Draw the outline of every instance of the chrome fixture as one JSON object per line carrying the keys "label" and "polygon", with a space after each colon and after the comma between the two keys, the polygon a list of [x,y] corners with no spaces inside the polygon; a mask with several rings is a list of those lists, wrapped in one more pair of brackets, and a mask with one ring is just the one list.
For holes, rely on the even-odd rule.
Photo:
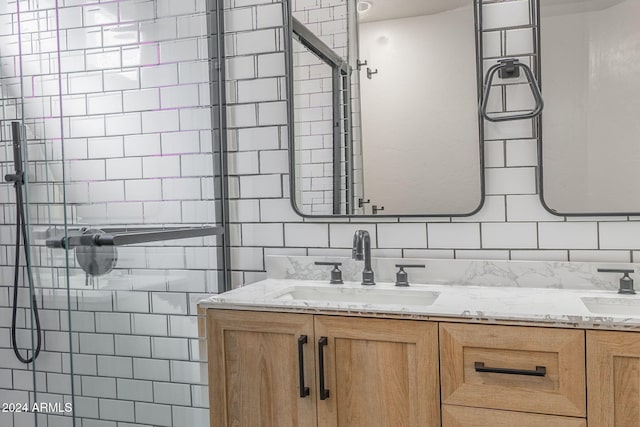
{"label": "chrome fixture", "polygon": [[416,265],[408,264],[396,264],[395,266],[399,269],[396,275],[396,281],[395,286],[400,287],[409,287],[408,274],[404,269],[407,268],[423,268],[427,267],[423,264],[414,264]]}
{"label": "chrome fixture", "polygon": [[343,264],[340,262],[315,262],[315,265],[320,266],[332,266],[334,267],[331,272],[331,277],[330,284],[344,284],[342,277],[342,272],[339,267]]}
{"label": "chrome fixture", "polygon": [[378,74],[378,69],[376,69],[374,70],[369,67],[367,67],[367,78],[371,80],[373,75]]}
{"label": "chrome fixture", "polygon": [[205,227],[151,228],[111,228],[103,229],[83,227],[78,229],[69,230],[67,235],[55,235],[46,239],[46,246],[50,248],[75,249],[76,258],[80,267],[90,276],[99,276],[110,273],[116,266],[118,258],[116,246],[121,246],[199,237],[205,237],[224,234],[224,227],[204,226]]}
{"label": "chrome fixture", "polygon": [[636,294],[634,287],[634,280],[628,275],[636,272],[632,269],[598,269],[597,271],[601,273],[620,273],[624,276],[620,278],[619,285],[618,294],[632,295]]}
{"label": "chrome fixture", "polygon": [[359,230],[354,233],[352,252],[352,259],[360,261],[364,260],[364,267],[362,275],[363,279],[361,284],[366,286],[375,285],[374,273],[371,266],[371,242],[369,233],[365,230]]}
{"label": "chrome fixture", "polygon": [[54,236],[46,240],[46,246],[50,248],[72,248],[80,246],[120,246],[153,242],[211,236],[224,234],[223,227],[207,226],[202,227],[152,228],[103,229],[102,230],[83,228],[76,230],[70,230],[69,236]]}

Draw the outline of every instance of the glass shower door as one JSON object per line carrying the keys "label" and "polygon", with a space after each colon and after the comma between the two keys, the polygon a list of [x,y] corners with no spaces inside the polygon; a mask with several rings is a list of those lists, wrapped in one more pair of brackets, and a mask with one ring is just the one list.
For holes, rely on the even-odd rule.
{"label": "glass shower door", "polygon": [[[56,151],[61,149],[63,121],[60,111],[60,83],[57,71],[60,58],[57,51],[58,37],[52,11],[44,1],[8,1],[0,5],[0,88],[2,107],[2,157],[3,175],[9,175],[0,200],[3,206],[2,244],[6,246],[6,257],[2,259],[2,287],[5,335],[0,346],[2,353],[0,389],[3,402],[9,405],[0,416],[1,424],[10,426],[55,425],[73,425],[73,394],[72,369],[69,360],[72,351],[68,318],[69,298],[65,281],[58,280],[56,268],[66,265],[65,254],[53,254],[45,248],[44,240],[49,229],[56,226],[64,226],[64,198],[63,177],[55,171],[62,169],[54,161]],[[16,339],[14,343],[11,325],[14,305],[16,309]],[[17,269],[18,293],[14,293],[14,273]],[[15,268],[16,253],[20,254],[19,267]],[[24,175],[20,174],[19,165],[24,169]]]}
{"label": "glass shower door", "polygon": [[67,42],[61,46],[62,115],[63,121],[62,149],[58,154],[63,167],[68,227],[50,229],[45,243],[51,253],[69,253],[66,265],[57,271],[59,280],[67,280],[71,304],[71,327],[73,375],[79,389],[74,390],[74,413],[83,425],[118,426],[124,424],[179,427],[208,426],[207,364],[198,328],[197,300],[218,291],[220,235],[216,173],[217,156],[212,133],[214,112],[211,91],[206,1],[123,0],[115,2],[76,1],[57,6],[58,38]]}
{"label": "glass shower door", "polygon": [[[209,12],[206,0],[170,1],[166,0],[74,1],[34,0],[10,3],[0,19],[10,20],[11,35],[0,35],[0,51],[13,52],[13,64],[21,64],[14,76],[20,82],[28,175],[28,201],[34,273],[44,332],[43,350],[29,371],[30,382],[14,362],[6,362],[12,379],[3,396],[7,399],[27,397],[31,402],[60,403],[62,411],[47,410],[27,418],[0,418],[2,425],[89,426],[208,426],[207,366],[196,306],[198,300],[222,288],[223,267],[221,256],[219,153],[214,137],[215,89],[210,74]],[[12,200],[6,193],[5,212]],[[9,267],[3,261],[3,278]]]}

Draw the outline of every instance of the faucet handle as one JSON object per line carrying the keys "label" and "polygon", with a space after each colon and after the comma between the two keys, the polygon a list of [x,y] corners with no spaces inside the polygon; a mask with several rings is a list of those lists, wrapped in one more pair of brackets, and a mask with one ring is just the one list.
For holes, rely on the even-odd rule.
{"label": "faucet handle", "polygon": [[396,264],[395,266],[400,269],[396,274],[396,281],[395,286],[400,287],[409,287],[408,277],[408,273],[403,269],[408,268],[426,268],[425,264]]}
{"label": "faucet handle", "polygon": [[342,266],[342,262],[315,262],[315,265],[322,266],[332,266],[334,267],[331,272],[331,277],[330,284],[344,284],[342,277],[342,272],[339,267]]}
{"label": "faucet handle", "polygon": [[618,294],[627,294],[631,295],[636,294],[634,287],[634,280],[628,275],[636,272],[632,269],[614,269],[600,268],[596,271],[603,273],[620,273],[624,276],[620,278]]}

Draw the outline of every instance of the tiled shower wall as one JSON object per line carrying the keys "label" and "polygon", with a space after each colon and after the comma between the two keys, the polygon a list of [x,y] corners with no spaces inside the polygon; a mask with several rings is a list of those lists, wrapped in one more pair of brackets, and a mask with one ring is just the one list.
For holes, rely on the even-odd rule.
{"label": "tiled shower wall", "polygon": [[[0,5],[0,89],[2,93],[2,150],[0,154],[3,175],[12,170],[9,120],[24,119],[28,140],[29,164],[29,200],[34,270],[44,336],[43,350],[33,367],[19,364],[11,349],[9,336],[15,230],[15,200],[11,186],[0,189],[1,217],[0,350],[0,402],[71,402],[71,374],[73,368],[77,427],[168,426],[208,425],[206,363],[197,330],[196,301],[205,295],[218,292],[218,243],[215,237],[180,240],[118,248],[117,269],[102,277],[88,277],[77,267],[71,250],[68,284],[64,251],[44,247],[45,236],[63,233],[65,195],[68,227],[189,227],[215,224],[214,154],[207,18],[207,0],[126,0],[97,2],[85,0],[12,0]],[[22,352],[31,347],[28,310],[19,309],[19,341]],[[71,426],[72,420],[68,414],[40,414],[37,426]],[[32,415],[1,413],[1,426],[33,426]],[[28,294],[22,288],[19,307],[28,307]],[[31,368],[35,368],[37,398],[34,394]],[[70,356],[69,329],[74,349]],[[66,308],[71,309],[71,326]]]}
{"label": "tiled shower wall", "polygon": [[[481,212],[471,217],[350,219],[301,219],[290,206],[287,154],[286,93],[272,89],[274,80],[282,79],[285,73],[282,39],[284,34],[280,18],[265,22],[261,11],[266,8],[280,8],[283,3],[260,0],[231,0],[225,3],[232,14],[237,10],[247,10],[246,28],[227,28],[227,40],[236,44],[237,49],[228,50],[228,87],[253,87],[242,100],[231,99],[229,136],[232,173],[231,178],[232,264],[235,286],[265,278],[264,256],[272,254],[350,256],[351,237],[355,229],[364,228],[372,234],[375,256],[476,259],[549,260],[630,262],[640,258],[640,217],[559,217],[546,212],[539,201],[537,179],[537,137],[532,121],[520,121],[497,124],[487,122],[485,129],[485,158],[486,200]],[[485,69],[501,56],[517,55],[525,59],[533,50],[533,30],[525,28],[532,24],[529,0],[484,1],[484,49]],[[528,103],[528,98],[520,98],[516,91],[507,93],[507,108]],[[309,0],[309,7],[319,7],[323,0]]]}

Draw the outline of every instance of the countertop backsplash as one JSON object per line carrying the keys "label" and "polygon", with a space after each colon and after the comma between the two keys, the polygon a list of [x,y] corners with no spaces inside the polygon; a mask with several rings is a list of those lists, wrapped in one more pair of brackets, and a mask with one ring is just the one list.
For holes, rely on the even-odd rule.
{"label": "countertop backsplash", "polygon": [[[529,261],[473,260],[414,259],[389,258],[372,258],[372,265],[377,282],[395,282],[396,264],[423,264],[427,267],[406,269],[410,283],[467,286],[481,286],[562,289],[607,290],[614,291],[618,289],[621,274],[613,273],[598,273],[597,268],[624,268],[638,270],[634,264],[616,263],[563,262]],[[343,277],[345,281],[360,281],[364,262],[342,257],[267,256],[266,261],[267,277],[271,279],[329,280],[332,266],[315,266],[315,261],[334,261],[342,263]]]}

